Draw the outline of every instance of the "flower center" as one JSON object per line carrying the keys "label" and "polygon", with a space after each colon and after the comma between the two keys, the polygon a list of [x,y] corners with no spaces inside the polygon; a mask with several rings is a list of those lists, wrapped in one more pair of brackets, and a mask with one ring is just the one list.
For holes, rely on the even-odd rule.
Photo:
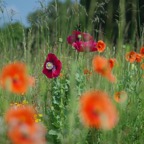
{"label": "flower center", "polygon": [[51,62],[47,62],[46,65],[46,69],[51,70],[52,70],[54,66]]}

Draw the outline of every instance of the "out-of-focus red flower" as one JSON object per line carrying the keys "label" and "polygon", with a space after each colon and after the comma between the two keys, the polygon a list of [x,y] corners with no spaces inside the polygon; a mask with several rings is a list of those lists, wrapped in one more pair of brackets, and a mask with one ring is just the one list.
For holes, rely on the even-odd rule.
{"label": "out-of-focus red flower", "polygon": [[137,53],[133,51],[129,52],[128,52],[125,57],[127,61],[129,61],[131,63],[135,62],[137,54]]}
{"label": "out-of-focus red flower", "polygon": [[74,31],[71,33],[73,34],[67,37],[67,41],[69,44],[73,44],[72,43],[80,40],[82,36],[81,32],[79,31]]}
{"label": "out-of-focus red flower", "polygon": [[116,82],[116,78],[115,77],[112,73],[112,69],[110,64],[108,60],[106,58],[99,56],[95,56],[93,59],[92,63],[94,71],[98,73],[109,80],[109,81],[114,82]]}
{"label": "out-of-focus red flower", "polygon": [[127,93],[124,91],[119,91],[121,92],[117,92],[114,94],[114,98],[116,102],[121,103],[125,102],[127,98]]}
{"label": "out-of-focus red flower", "polygon": [[106,44],[101,40],[100,39],[97,43],[97,47],[96,45],[98,52],[103,52],[105,50],[106,46]]}
{"label": "out-of-focus red flower", "polygon": [[118,115],[117,111],[115,107],[111,101],[109,97],[105,92],[99,91],[90,91],[83,94],[82,95],[80,99],[80,114],[83,124],[89,127],[93,127],[99,129],[111,129],[115,126],[118,121]]}
{"label": "out-of-focus red flower", "polygon": [[8,125],[8,136],[12,142],[14,144],[45,144],[45,135],[46,131],[44,127],[39,123],[36,123],[35,120],[36,111],[30,106],[26,105],[14,105],[16,106],[12,106],[7,112],[5,116],[5,120]]}
{"label": "out-of-focus red flower", "polygon": [[61,62],[54,54],[50,53],[49,53],[47,57],[43,67],[43,71],[42,72],[49,78],[54,78],[58,77],[61,71],[62,67],[62,63]]}
{"label": "out-of-focus red flower", "polygon": [[114,66],[116,62],[116,59],[114,58],[110,58],[108,61],[111,69],[113,69]]}
{"label": "out-of-focus red flower", "polygon": [[136,55],[136,62],[140,63],[142,60],[142,55],[138,53]]}
{"label": "out-of-focus red flower", "polygon": [[88,41],[84,42],[82,41],[79,41],[75,42],[71,45],[79,52],[90,52],[97,51],[96,44],[96,42],[92,41]]}
{"label": "out-of-focus red flower", "polygon": [[68,36],[67,40],[69,44],[73,46],[78,52],[90,52],[97,51],[96,44],[96,43],[93,38],[89,33],[86,33],[78,31],[74,31],[71,36]]}
{"label": "out-of-focus red flower", "polygon": [[0,75],[0,84],[3,88],[8,90],[14,93],[21,94],[25,93],[27,90],[29,86],[31,86],[32,82],[31,84],[31,80],[32,78],[34,82],[34,76],[33,78],[28,75],[26,65],[24,63],[20,62],[13,62],[15,63],[11,63],[7,65],[2,68],[2,71]]}

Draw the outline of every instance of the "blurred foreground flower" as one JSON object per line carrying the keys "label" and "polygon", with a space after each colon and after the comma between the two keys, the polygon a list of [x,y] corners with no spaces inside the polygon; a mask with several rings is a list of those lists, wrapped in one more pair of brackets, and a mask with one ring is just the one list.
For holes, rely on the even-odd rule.
{"label": "blurred foreground flower", "polygon": [[144,47],[142,47],[141,46],[140,53],[144,59]]}
{"label": "blurred foreground flower", "polygon": [[109,97],[105,92],[99,91],[90,91],[83,94],[80,99],[80,114],[83,124],[89,127],[93,127],[99,129],[106,129],[104,130],[112,129],[117,124],[118,120],[118,115],[117,111],[115,107],[111,101]]}
{"label": "blurred foreground flower", "polygon": [[36,123],[35,120],[36,111],[30,106],[26,105],[22,105],[18,106],[14,105],[16,106],[12,106],[7,112],[5,116],[5,120],[8,125],[8,136],[12,142],[14,144],[45,144],[45,135],[46,131],[44,127],[44,126],[39,123]]}
{"label": "blurred foreground flower", "polygon": [[54,78],[58,77],[61,71],[62,65],[61,61],[53,54],[51,53],[49,53],[44,64],[43,71],[42,72],[49,78]]}
{"label": "blurred foreground flower", "polygon": [[116,82],[116,78],[115,77],[112,73],[112,69],[114,65],[114,61],[112,60],[107,60],[106,58],[99,56],[95,56],[93,59],[92,63],[94,71],[98,73],[109,80],[109,81],[114,82]]}
{"label": "blurred foreground flower", "polygon": [[22,94],[26,92],[29,86],[33,86],[35,82],[35,79],[32,77],[28,75],[26,65],[24,63],[20,62],[13,62],[15,63],[11,63],[7,65],[2,68],[2,71],[0,75],[0,85],[5,89],[9,90],[11,92],[19,94]]}

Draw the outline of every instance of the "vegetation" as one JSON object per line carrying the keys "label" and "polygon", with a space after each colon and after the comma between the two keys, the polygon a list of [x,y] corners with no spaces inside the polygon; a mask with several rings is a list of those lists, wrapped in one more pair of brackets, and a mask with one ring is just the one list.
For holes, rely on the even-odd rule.
{"label": "vegetation", "polygon": [[[41,8],[30,14],[27,17],[30,26],[26,27],[18,21],[14,23],[10,17],[9,22],[0,27],[0,66],[1,70],[6,64],[16,61],[22,61],[27,65],[29,74],[35,77],[35,86],[30,88],[24,95],[19,95],[11,93],[1,88],[0,93],[0,144],[9,144],[11,143],[7,135],[7,127],[4,117],[7,110],[12,103],[21,103],[26,102],[34,107],[39,114],[43,114],[40,120],[46,128],[46,140],[48,144],[143,144],[144,134],[144,88],[143,90],[144,82],[144,70],[140,67],[144,61],[143,57],[140,63],[135,61],[132,63],[126,60],[125,56],[127,52],[134,51],[140,54],[140,49],[143,45],[144,38],[143,32],[144,16],[143,14],[144,4],[143,0],[87,0],[73,1],[67,0],[63,1],[54,0],[49,3],[46,1],[39,1]],[[119,120],[116,126],[110,130],[105,130],[87,127],[82,123],[79,113],[79,101],[82,94],[90,90],[99,90],[104,91],[109,95],[117,110],[118,110]],[[96,52],[79,52],[67,43],[67,37],[75,30],[88,33],[93,36],[95,41],[103,40],[106,44],[106,50],[102,53]],[[92,61],[97,54],[108,59],[112,58],[116,58],[116,64],[113,69],[113,73],[116,77],[117,81],[116,83],[111,83],[104,77],[98,73],[94,72]],[[48,53],[54,53],[62,63],[62,68],[61,73],[57,78],[49,79],[42,73],[44,63]],[[126,91],[128,98],[124,103],[115,102],[114,94],[121,91]],[[4,1],[0,1],[0,11],[2,15],[5,8]],[[84,69],[88,69],[91,73],[85,73]]]}

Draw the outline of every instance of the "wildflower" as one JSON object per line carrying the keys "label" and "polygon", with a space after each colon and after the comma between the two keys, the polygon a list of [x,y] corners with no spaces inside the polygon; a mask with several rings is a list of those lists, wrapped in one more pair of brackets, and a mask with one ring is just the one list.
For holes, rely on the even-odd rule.
{"label": "wildflower", "polygon": [[140,50],[140,53],[144,59],[144,48],[143,46]]}
{"label": "wildflower", "polygon": [[82,42],[84,41],[78,41],[76,42],[75,42],[71,45],[79,52],[90,52],[97,51],[96,44],[96,42],[92,41]]}
{"label": "wildflower", "polygon": [[11,92],[18,94],[22,94],[26,92],[29,86],[32,86],[34,81],[34,78],[33,78],[29,76],[28,77],[26,66],[24,63],[20,62],[13,62],[15,63],[11,63],[7,65],[2,68],[2,71],[0,75],[0,85],[5,89],[9,90]]}
{"label": "wildflower", "polygon": [[74,31],[71,33],[73,34],[67,37],[67,41],[69,44],[73,44],[72,43],[80,40],[81,32],[79,31]]}
{"label": "wildflower", "polygon": [[124,91],[119,91],[121,92],[117,92],[114,94],[114,98],[116,102],[121,103],[125,102],[127,98],[127,93]]}
{"label": "wildflower", "polygon": [[94,71],[98,73],[109,80],[109,81],[114,82],[116,82],[116,78],[115,77],[112,73],[112,69],[109,62],[106,58],[99,56],[95,56],[93,59],[92,63]]}
{"label": "wildflower", "polygon": [[43,71],[42,72],[49,78],[54,78],[58,77],[61,71],[62,65],[61,61],[53,54],[51,53],[49,53],[47,57],[43,67]]}
{"label": "wildflower", "polygon": [[90,52],[97,51],[96,44],[96,43],[93,38],[89,33],[86,33],[78,31],[74,31],[71,36],[68,36],[67,40],[69,44],[73,46],[78,52]]}
{"label": "wildflower", "polygon": [[98,52],[100,52],[100,53],[104,51],[106,47],[106,44],[101,40],[100,39],[97,43],[97,47],[96,45]]}
{"label": "wildflower", "polygon": [[139,62],[139,64],[142,60],[142,55],[137,53],[136,56],[136,62]]}
{"label": "wildflower", "polygon": [[115,107],[111,101],[109,97],[105,92],[101,91],[90,91],[83,94],[82,95],[80,99],[80,115],[85,126],[92,127],[99,129],[111,129],[115,126],[118,121],[118,116],[117,111]]}
{"label": "wildflower", "polygon": [[136,60],[136,56],[137,56],[136,52],[132,51],[130,53],[129,51],[126,55],[126,60],[130,62],[131,63],[132,63]]}
{"label": "wildflower", "polygon": [[110,58],[108,61],[111,69],[113,69],[114,66],[116,62],[116,59],[114,58]]}
{"label": "wildflower", "polygon": [[40,123],[36,123],[35,120],[36,111],[30,106],[26,105],[14,105],[16,106],[12,106],[7,112],[5,116],[5,120],[8,125],[8,136],[12,142],[14,144],[45,144],[45,129]]}

